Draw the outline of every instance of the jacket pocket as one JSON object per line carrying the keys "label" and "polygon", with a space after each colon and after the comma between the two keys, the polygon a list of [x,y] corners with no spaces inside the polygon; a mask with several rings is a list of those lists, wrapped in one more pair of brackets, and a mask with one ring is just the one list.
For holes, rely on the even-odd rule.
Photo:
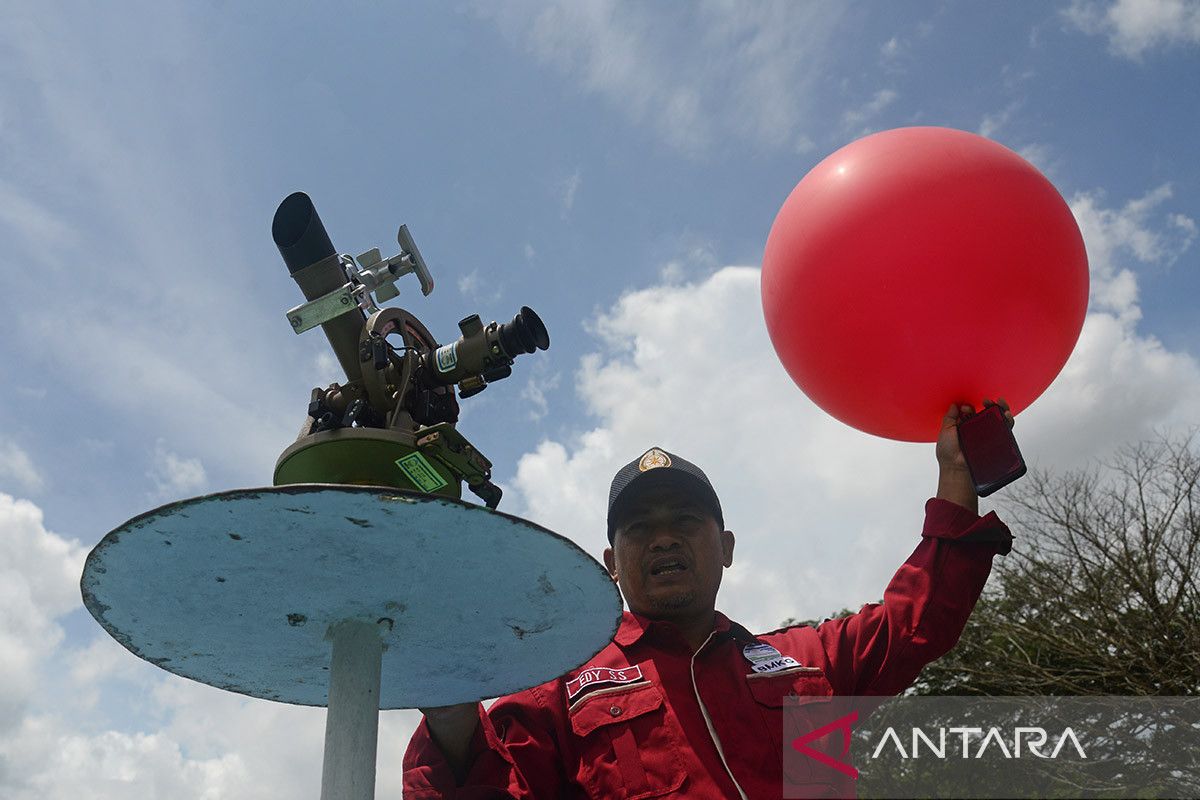
{"label": "jacket pocket", "polygon": [[815,701],[832,696],[832,687],[821,669],[813,667],[797,667],[773,673],[761,673],[748,675],[746,679],[756,701],[766,707],[781,708],[787,698],[795,697],[800,704]]}
{"label": "jacket pocket", "polygon": [[673,721],[668,719],[662,694],[656,685],[647,683],[636,687],[618,687],[594,692],[570,710],[570,723],[580,757],[576,777],[592,796],[636,799],[660,796],[678,789],[685,779],[685,772],[678,756],[680,741],[673,731]]}
{"label": "jacket pocket", "polygon": [[[774,749],[773,756],[783,767],[784,786],[808,785],[834,779],[832,775],[825,775],[829,768],[791,746],[795,740],[825,723],[823,711],[833,693],[832,686],[819,668],[800,667],[773,673],[752,674],[746,677],[749,689],[756,702]],[[824,737],[807,745],[812,748],[841,761],[841,737],[836,735]]]}

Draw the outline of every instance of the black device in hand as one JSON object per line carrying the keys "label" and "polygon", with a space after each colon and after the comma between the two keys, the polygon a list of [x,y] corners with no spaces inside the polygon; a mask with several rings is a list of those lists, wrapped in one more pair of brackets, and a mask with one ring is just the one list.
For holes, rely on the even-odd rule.
{"label": "black device in hand", "polygon": [[967,417],[958,424],[959,445],[965,459],[977,494],[983,498],[1024,475],[1027,468],[1001,407],[997,405],[990,405],[982,411]]}

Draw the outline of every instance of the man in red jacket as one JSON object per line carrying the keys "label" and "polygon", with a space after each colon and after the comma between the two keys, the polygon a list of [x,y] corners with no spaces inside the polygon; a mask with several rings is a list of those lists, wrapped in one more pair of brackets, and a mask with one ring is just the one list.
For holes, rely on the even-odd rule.
{"label": "man in red jacket", "polygon": [[[887,586],[882,604],[869,604],[849,617],[755,635],[714,610],[723,569],[733,564],[734,534],[725,530],[719,501],[702,470],[681,458],[654,447],[616,474],[610,492],[605,563],[629,607],[612,643],[579,669],[547,683],[498,700],[486,713],[479,703],[427,710],[404,758],[405,798],[779,798],[782,793],[783,706],[786,696],[894,695],[909,687],[923,666],[948,651],[957,641],[988,576],[993,555],[1010,551],[1012,535],[993,513],[978,517],[978,500],[958,444],[957,423],[971,408],[950,406],[936,444],[939,477],[937,496],[928,501],[921,541]],[[841,796],[854,791],[838,772],[827,769],[809,776],[789,775],[789,791],[799,782],[808,796]]]}

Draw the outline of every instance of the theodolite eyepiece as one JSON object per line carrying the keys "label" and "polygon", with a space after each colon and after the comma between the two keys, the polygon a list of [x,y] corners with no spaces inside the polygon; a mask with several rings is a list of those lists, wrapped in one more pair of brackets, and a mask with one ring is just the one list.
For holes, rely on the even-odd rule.
{"label": "theodolite eyepiece", "polygon": [[544,324],[538,315],[531,308],[523,306],[510,323],[499,325],[498,334],[501,346],[510,357],[525,353],[532,353],[536,350],[546,350],[549,346],[549,336]]}
{"label": "theodolite eyepiece", "polygon": [[528,307],[522,307],[510,323],[492,322],[485,327],[477,314],[461,320],[459,324],[462,336],[456,341],[422,356],[420,372],[430,383],[442,385],[459,384],[460,396],[466,398],[483,390],[488,383],[508,377],[511,373],[511,366],[518,355],[549,349],[549,337],[544,324],[536,313]]}

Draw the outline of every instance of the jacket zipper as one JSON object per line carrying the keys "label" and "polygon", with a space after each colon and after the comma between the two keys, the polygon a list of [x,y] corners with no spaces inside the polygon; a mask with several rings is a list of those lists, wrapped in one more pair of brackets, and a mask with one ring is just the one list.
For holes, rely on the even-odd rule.
{"label": "jacket zipper", "polygon": [[709,733],[724,767],[739,794],[741,800],[748,800],[748,797],[734,776],[726,760],[721,743],[718,737],[706,707],[700,696],[695,676],[695,659],[708,643],[716,632],[714,629],[692,656],[690,670],[694,693],[706,724]]}

